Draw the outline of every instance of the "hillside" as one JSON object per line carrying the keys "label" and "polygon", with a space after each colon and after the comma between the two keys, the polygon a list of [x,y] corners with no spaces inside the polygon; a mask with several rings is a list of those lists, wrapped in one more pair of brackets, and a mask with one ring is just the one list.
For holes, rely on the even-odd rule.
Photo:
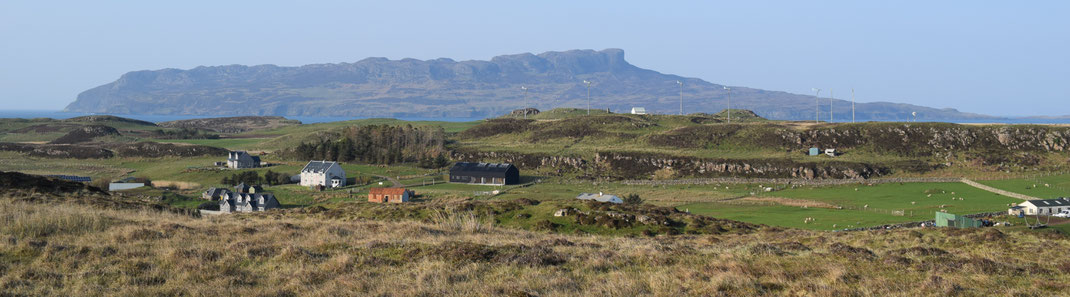
{"label": "hillside", "polygon": [[[743,117],[746,111],[733,111],[737,120],[728,125],[724,112],[715,115],[699,114],[680,116],[613,114],[600,113],[588,116],[567,110],[542,112],[529,119],[510,117],[487,120],[458,134],[453,148],[457,159],[475,161],[502,161],[515,163],[527,169],[550,175],[578,175],[590,178],[633,179],[701,177],[824,178],[867,178],[887,176],[927,175],[943,171],[1013,171],[1058,170],[1067,165],[1070,148],[1070,127],[1035,125],[964,125],[941,123],[820,123],[770,121]],[[807,156],[810,147],[837,149],[837,156]]]}
{"label": "hillside", "polygon": [[229,294],[256,296],[334,296],[358,294],[381,296],[841,296],[864,295],[887,296],[975,296],[991,294],[1017,296],[1054,296],[1066,291],[1070,275],[1070,262],[1063,256],[1070,243],[1065,235],[1017,230],[975,229],[930,229],[834,233],[775,229],[739,234],[633,237],[557,234],[500,228],[472,213],[458,213],[423,222],[328,218],[313,211],[277,212],[198,218],[163,211],[67,203],[57,199],[18,200],[5,190],[0,193],[0,263],[0,286],[5,294],[17,296],[138,295],[191,296]]}
{"label": "hillside", "polygon": [[[683,82],[684,104],[687,112],[715,112],[726,108],[728,94],[722,85],[641,68],[626,61],[622,49],[607,49],[602,51],[580,50],[497,56],[487,61],[456,61],[445,58],[431,60],[370,58],[352,63],[320,64],[291,67],[268,65],[249,66],[237,65],[202,67],[186,70],[172,69],[136,71],[124,74],[117,81],[82,92],[66,111],[137,114],[245,115],[398,117],[487,117],[503,114],[520,107],[533,107],[544,110],[560,107],[587,107],[587,90],[583,80],[593,81],[590,91],[592,108],[625,111],[634,106],[644,106],[650,113],[675,114],[679,112],[679,81]],[[732,107],[751,109],[766,118],[784,120],[814,120],[814,96],[739,87],[732,87]],[[884,102],[857,104],[858,120],[904,120],[917,111],[921,120],[990,120],[994,117],[959,112],[953,109],[940,109]],[[838,118],[850,116],[850,102],[837,99],[834,110]],[[828,98],[823,98],[820,119],[828,119]],[[521,86],[529,89],[526,98]]]}
{"label": "hillside", "polygon": [[222,133],[240,133],[268,129],[272,129],[301,124],[301,122],[296,120],[290,120],[283,117],[269,116],[242,116],[240,117],[228,117],[180,120],[157,123],[158,126],[173,128],[197,129]]}

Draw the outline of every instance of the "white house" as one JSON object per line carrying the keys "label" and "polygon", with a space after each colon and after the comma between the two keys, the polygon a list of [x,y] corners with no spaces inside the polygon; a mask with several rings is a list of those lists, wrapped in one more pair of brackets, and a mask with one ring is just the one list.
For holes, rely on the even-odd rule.
{"label": "white house", "polygon": [[273,194],[268,193],[258,194],[227,192],[221,196],[220,202],[220,211],[223,213],[264,211],[271,209],[280,207],[279,203]]}
{"label": "white house", "polygon": [[253,156],[244,151],[231,151],[228,155],[227,164],[228,168],[235,169],[251,168],[255,168],[260,167],[261,160],[260,160],[259,156]]}
{"label": "white house", "polygon": [[631,114],[645,115],[647,113],[644,107],[633,107],[631,110]]}
{"label": "white house", "polygon": [[1020,213],[1024,213],[1026,215],[1052,215],[1060,212],[1064,210],[1070,210],[1070,198],[1065,198],[1039,200],[1031,200],[1020,203],[1016,206],[1011,208],[1008,212],[1013,215]]}
{"label": "white house", "polygon": [[330,188],[345,186],[346,173],[341,167],[339,163],[331,161],[311,161],[301,170],[300,177],[300,185],[305,186],[322,186]]}

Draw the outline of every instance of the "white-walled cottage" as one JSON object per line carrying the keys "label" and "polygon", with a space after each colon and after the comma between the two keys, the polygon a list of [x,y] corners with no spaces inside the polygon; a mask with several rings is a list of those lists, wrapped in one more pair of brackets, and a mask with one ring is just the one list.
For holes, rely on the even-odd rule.
{"label": "white-walled cottage", "polygon": [[301,170],[300,177],[300,185],[309,187],[316,186],[321,186],[329,188],[341,187],[345,186],[346,180],[346,173],[341,167],[339,163],[331,161],[311,161]]}

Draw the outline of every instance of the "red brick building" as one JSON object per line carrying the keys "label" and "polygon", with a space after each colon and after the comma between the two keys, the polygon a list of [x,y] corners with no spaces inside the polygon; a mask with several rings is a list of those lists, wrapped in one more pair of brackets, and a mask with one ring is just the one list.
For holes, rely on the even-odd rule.
{"label": "red brick building", "polygon": [[413,192],[404,188],[371,188],[369,191],[368,201],[376,203],[397,203],[408,202],[413,195]]}

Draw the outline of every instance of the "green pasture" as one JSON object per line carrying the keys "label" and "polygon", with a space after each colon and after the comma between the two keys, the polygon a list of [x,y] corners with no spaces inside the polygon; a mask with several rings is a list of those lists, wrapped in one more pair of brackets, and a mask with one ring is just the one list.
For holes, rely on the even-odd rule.
{"label": "green pasture", "polygon": [[1008,179],[1002,180],[978,181],[979,183],[1012,192],[1027,195],[1044,199],[1050,199],[1062,197],[1070,197],[1070,174],[1061,174],[1057,175],[1051,175],[1023,178]]}

